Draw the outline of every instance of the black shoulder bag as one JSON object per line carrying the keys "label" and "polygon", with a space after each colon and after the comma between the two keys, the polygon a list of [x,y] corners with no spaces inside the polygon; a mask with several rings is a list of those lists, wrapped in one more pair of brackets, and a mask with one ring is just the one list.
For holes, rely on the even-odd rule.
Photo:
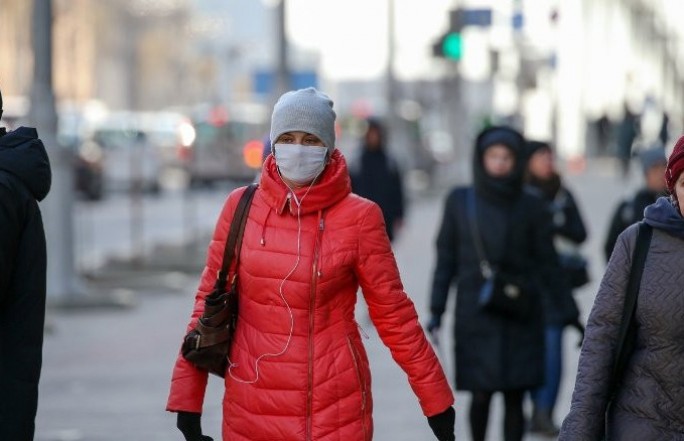
{"label": "black shoulder bag", "polygon": [[480,308],[488,312],[498,314],[507,318],[518,320],[525,320],[529,317],[531,310],[531,294],[529,290],[529,284],[523,276],[507,273],[494,268],[487,259],[477,223],[476,197],[474,189],[469,189],[467,193],[467,210],[473,239],[480,263],[480,272],[485,281],[480,290],[478,301]]}
{"label": "black shoulder bag", "polygon": [[623,311],[617,343],[616,357],[613,364],[609,389],[609,399],[605,415],[606,426],[604,432],[608,435],[607,426],[608,416],[611,404],[615,398],[626,366],[634,347],[636,336],[636,326],[634,319],[641,281],[643,272],[651,241],[653,230],[651,226],[642,221],[639,223],[635,247],[633,253],[628,283],[623,307]]}
{"label": "black shoulder bag", "polygon": [[[227,367],[227,360],[238,318],[237,266],[238,267],[243,235],[252,199],[258,184],[252,184],[246,188],[238,203],[230,228],[226,244],[221,268],[218,273],[214,288],[206,297],[204,310],[195,327],[187,333],[184,339],[181,350],[183,357],[195,366],[223,378]],[[234,275],[230,281],[230,286],[227,287],[227,279],[234,256],[236,264]]]}

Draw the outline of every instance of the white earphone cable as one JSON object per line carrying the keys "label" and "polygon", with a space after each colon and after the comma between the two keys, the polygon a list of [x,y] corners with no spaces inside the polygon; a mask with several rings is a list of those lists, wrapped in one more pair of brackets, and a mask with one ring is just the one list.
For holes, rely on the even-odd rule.
{"label": "white earphone cable", "polygon": [[314,179],[300,201],[297,198],[293,190],[290,187],[290,193],[297,207],[297,222],[298,226],[297,239],[297,255],[295,263],[293,267],[284,278],[281,282],[279,288],[279,293],[280,297],[286,306],[290,317],[290,327],[287,340],[282,350],[276,353],[265,353],[260,355],[255,361],[255,378],[252,380],[246,380],[236,377],[232,372],[232,368],[240,366],[236,363],[233,363],[228,356],[228,375],[235,381],[245,384],[252,384],[257,382],[260,376],[259,367],[259,363],[263,358],[270,357],[277,357],[283,355],[289,347],[293,335],[294,327],[294,318],[292,310],[284,295],[283,290],[286,281],[290,278],[297,268],[301,259],[301,205],[311,189],[316,179]]}

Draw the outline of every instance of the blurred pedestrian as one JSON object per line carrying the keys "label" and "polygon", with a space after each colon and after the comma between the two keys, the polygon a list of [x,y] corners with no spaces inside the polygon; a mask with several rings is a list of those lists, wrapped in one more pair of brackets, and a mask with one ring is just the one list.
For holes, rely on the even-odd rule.
{"label": "blurred pedestrian", "polygon": [[658,139],[662,147],[666,146],[669,139],[669,121],[670,121],[668,112],[664,111],[662,117],[661,123],[658,135]]}
{"label": "blurred pedestrian", "polygon": [[[46,296],[46,245],[43,224],[38,202],[44,199],[49,191],[51,183],[51,169],[46,151],[34,128],[22,127],[8,133],[5,127],[0,127],[0,440],[33,440],[38,398],[38,387],[41,369]],[[0,92],[0,118],[3,111]]]}
{"label": "blurred pedestrian", "polygon": [[[521,134],[509,127],[497,126],[481,131],[475,143],[473,169],[474,181],[471,187],[456,188],[447,196],[442,221],[436,241],[437,260],[434,272],[428,329],[431,333],[438,333],[452,283],[456,282],[455,323],[454,329],[455,343],[456,389],[472,392],[469,418],[473,441],[485,441],[491,398],[495,392],[503,392],[505,411],[503,432],[505,441],[521,441],[525,427],[523,404],[525,392],[543,385],[544,367],[544,323],[540,285],[545,266],[556,260],[551,234],[551,222],[543,200],[523,190],[523,177],[525,170],[525,142]],[[505,295],[513,299],[527,299],[528,310],[525,319],[488,310],[482,306],[484,288],[493,280],[492,271],[518,281],[517,286],[507,283],[501,287]]]}
{"label": "blurred pedestrian", "polygon": [[633,112],[629,105],[625,103],[623,110],[624,112],[621,120],[617,128],[617,156],[620,161],[620,165],[622,172],[622,177],[625,178],[629,175],[629,166],[632,160],[632,149],[634,146],[634,142],[639,135],[639,115]]}
{"label": "blurred pedestrian", "polygon": [[[223,408],[223,441],[329,439],[370,441],[373,433],[370,367],[354,314],[359,284],[380,337],[404,370],[437,439],[454,441],[454,396],[438,360],[420,326],[413,303],[404,291],[384,227],[381,210],[376,204],[352,194],[345,159],[335,145],[333,101],[315,89],[309,88],[285,93],[274,106],[270,131],[274,154],[268,155],[246,224],[238,274],[240,313],[226,372]],[[200,418],[208,372],[199,370],[179,355],[175,366],[167,410],[178,413],[178,426],[188,440],[202,440]],[[230,193],[217,224],[194,305],[191,327],[202,313],[206,294],[211,290],[219,266],[233,213],[244,187]]]}
{"label": "blurred pedestrian", "polygon": [[660,146],[641,152],[640,160],[645,181],[644,186],[632,197],[619,203],[611,219],[609,227],[604,244],[605,259],[608,261],[614,249],[619,234],[631,225],[643,219],[644,209],[655,202],[658,198],[665,195],[666,187],[663,176],[667,162],[664,150]]}
{"label": "blurred pedestrian", "polygon": [[[657,441],[682,439],[684,432],[684,345],[682,345],[684,300],[682,293],[684,274],[681,263],[684,258],[684,221],[682,205],[684,198],[684,135],[678,140],[670,157],[664,174],[671,197],[659,198],[645,209],[644,221],[653,231],[644,265],[633,269],[642,272],[635,312],[632,316],[634,336],[623,369],[619,378],[613,378],[614,367],[628,283],[631,274],[633,255],[639,229],[638,225],[633,225],[620,234],[599,289],[588,321],[586,335],[580,357],[570,412],[563,422],[559,441],[608,439],[612,441]],[[605,412],[611,398],[610,410],[606,416]],[[607,438],[601,438],[607,426]]]}
{"label": "blurred pedestrian", "polygon": [[[557,398],[562,375],[563,331],[566,326],[571,325],[581,328],[579,320],[579,311],[573,296],[573,281],[572,272],[582,269],[559,265],[549,273],[553,282],[545,284],[549,292],[543,296],[545,311],[546,328],[545,332],[546,340],[545,384],[532,392],[533,410],[530,426],[530,432],[550,436],[557,436],[559,429],[553,421],[553,412]],[[569,189],[563,185],[562,179],[555,165],[553,152],[550,143],[530,140],[527,144],[528,164],[526,178],[527,185],[546,202],[550,213],[553,227],[554,244],[559,257],[559,263],[568,262],[587,263],[582,258],[577,247],[586,240],[587,232],[575,199]]]}
{"label": "blurred pedestrian", "polygon": [[600,155],[604,155],[608,150],[608,149],[613,132],[613,125],[611,121],[605,113],[600,116],[596,122],[597,144],[597,151]]}
{"label": "blurred pedestrian", "polygon": [[379,120],[371,117],[367,121],[367,128],[360,148],[361,154],[350,163],[350,173],[353,192],[378,204],[382,211],[388,236],[392,242],[403,223],[405,202],[401,172],[396,161],[389,153],[386,144],[386,135],[385,128]]}
{"label": "blurred pedestrian", "polygon": [[634,142],[639,134],[639,116],[631,110],[628,104],[624,104],[624,115],[618,127],[617,140],[617,156],[620,162],[623,179],[628,176],[632,157],[632,150]]}

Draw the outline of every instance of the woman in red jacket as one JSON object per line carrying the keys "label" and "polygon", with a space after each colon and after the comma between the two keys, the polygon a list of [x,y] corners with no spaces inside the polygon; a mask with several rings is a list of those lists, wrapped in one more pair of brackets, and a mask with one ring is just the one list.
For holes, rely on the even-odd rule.
{"label": "woman in red jacket", "polygon": [[[440,441],[454,440],[454,396],[440,365],[422,329],[413,304],[403,288],[378,205],[351,193],[350,181],[344,157],[335,147],[334,114],[330,98],[312,88],[285,93],[274,106],[270,133],[274,154],[267,158],[245,228],[239,267],[240,314],[226,372],[223,408],[223,440],[238,441],[370,441],[373,433],[370,369],[354,315],[357,291],[360,285],[372,319],[381,338],[405,372],[436,437]],[[187,441],[212,439],[201,434],[200,419],[208,372],[200,371],[180,356],[175,364],[167,410],[178,413],[178,426]],[[231,192],[221,213],[209,250],[188,330],[202,313],[204,298],[210,292],[221,260],[233,213],[244,188]]]}

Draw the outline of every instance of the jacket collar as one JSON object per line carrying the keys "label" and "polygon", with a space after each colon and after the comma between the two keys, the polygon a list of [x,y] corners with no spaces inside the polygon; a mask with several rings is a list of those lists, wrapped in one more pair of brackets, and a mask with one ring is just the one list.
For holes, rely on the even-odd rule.
{"label": "jacket collar", "polygon": [[[308,191],[308,187],[297,189],[294,192],[298,199],[302,201],[301,214],[305,214],[323,210],[337,203],[351,192],[351,184],[345,159],[339,150],[335,149],[327,165],[319,178]],[[293,216],[297,213],[295,203],[290,201],[290,190],[282,180],[278,172],[274,157],[270,154],[264,163],[260,183],[265,200],[278,214],[283,214],[287,209]]]}

